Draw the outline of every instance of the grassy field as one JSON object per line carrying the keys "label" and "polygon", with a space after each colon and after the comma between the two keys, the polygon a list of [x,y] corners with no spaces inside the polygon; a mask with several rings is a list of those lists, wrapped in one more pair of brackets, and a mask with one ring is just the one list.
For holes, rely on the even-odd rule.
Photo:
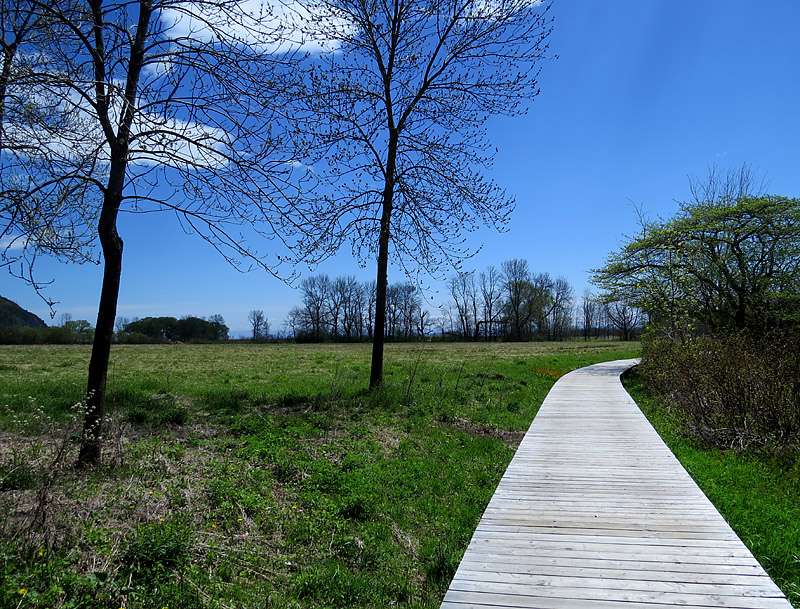
{"label": "grassy field", "polygon": [[0,358],[0,608],[186,608],[437,607],[488,500],[549,388],[563,373],[594,362],[638,356],[638,345],[606,342],[548,344],[390,344],[386,356],[386,383],[381,391],[367,393],[369,345],[196,345],[120,346],[113,349],[108,396],[109,414],[103,467],[87,473],[73,470],[89,350],[82,347],[2,347]]}
{"label": "grassy field", "polygon": [[667,403],[647,391],[635,372],[626,379],[625,385],[644,413],[686,469],[792,603],[794,607],[800,608],[800,456],[793,454],[745,454],[732,450],[722,450],[705,446],[683,435]]}

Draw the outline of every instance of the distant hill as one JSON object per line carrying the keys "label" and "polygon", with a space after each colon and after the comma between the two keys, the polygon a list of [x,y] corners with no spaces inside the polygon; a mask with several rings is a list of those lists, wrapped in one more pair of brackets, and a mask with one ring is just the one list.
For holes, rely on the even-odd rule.
{"label": "distant hill", "polygon": [[41,328],[46,328],[47,324],[40,318],[34,314],[22,308],[15,303],[1,296],[0,297],[0,326],[22,327]]}

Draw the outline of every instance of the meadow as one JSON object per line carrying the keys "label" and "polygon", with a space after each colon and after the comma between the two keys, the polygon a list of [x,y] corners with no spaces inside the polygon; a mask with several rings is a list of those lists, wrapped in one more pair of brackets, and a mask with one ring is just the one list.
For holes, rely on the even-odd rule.
{"label": "meadow", "polygon": [[80,346],[3,347],[0,358],[0,607],[97,608],[377,607],[437,608],[477,523],[517,445],[553,383],[564,373],[591,363],[638,356],[638,343],[596,342],[473,344],[395,344],[386,349],[386,381],[379,391],[367,392],[370,345],[315,345],[261,344],[118,346],[112,351],[103,467],[86,472],[74,469],[89,348]]}
{"label": "meadow", "polygon": [[[380,391],[367,392],[370,345],[314,345],[260,344],[116,346],[112,354],[104,464],[96,470],[75,471],[88,346],[3,347],[0,351],[0,608],[170,609],[400,607],[410,609],[437,608],[480,517],[515,450],[551,386],[563,373],[595,362],[639,356],[638,343],[598,342],[470,344],[394,344],[387,347],[386,382]],[[748,454],[706,446],[684,435],[669,403],[648,391],[634,372],[625,383],[660,434],[796,607],[800,607],[800,461],[792,454]]]}

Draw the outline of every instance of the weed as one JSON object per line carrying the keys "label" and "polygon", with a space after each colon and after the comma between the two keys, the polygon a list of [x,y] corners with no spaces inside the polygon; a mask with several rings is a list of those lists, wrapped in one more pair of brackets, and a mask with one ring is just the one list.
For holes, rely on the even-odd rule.
{"label": "weed", "polygon": [[539,376],[553,380],[557,380],[568,371],[561,369],[555,369],[551,367],[546,366],[533,367],[533,372]]}
{"label": "weed", "polygon": [[158,425],[171,425],[182,426],[188,423],[190,417],[189,410],[185,407],[181,406],[177,406],[158,413],[155,417],[155,423]]}
{"label": "weed", "polygon": [[233,415],[242,413],[247,411],[252,407],[253,399],[248,390],[244,389],[236,389],[224,391],[219,389],[205,393],[201,398],[201,402],[207,412],[215,414]]}
{"label": "weed", "polygon": [[436,587],[441,587],[447,585],[455,574],[463,552],[456,552],[447,541],[434,541],[427,546],[423,553],[423,557],[426,579],[429,585]]}
{"label": "weed", "polygon": [[356,573],[352,572],[344,565],[334,562],[318,567],[314,567],[298,577],[294,584],[294,588],[299,598],[317,601],[317,606],[334,607],[354,607],[363,606],[363,601],[371,596],[369,581]]}
{"label": "weed", "polygon": [[343,498],[339,503],[337,507],[337,512],[340,517],[347,519],[359,521],[365,521],[371,519],[375,514],[375,504],[374,499],[358,494],[352,494]]}
{"label": "weed", "polygon": [[28,460],[23,457],[16,449],[7,463],[0,464],[0,491],[21,490],[27,490],[36,488],[39,482],[39,477],[38,473]]}
{"label": "weed", "polygon": [[123,563],[129,570],[133,581],[141,581],[151,578],[158,579],[171,576],[174,572],[179,571],[189,562],[193,545],[193,535],[191,529],[181,523],[169,521],[161,523],[146,524],[139,527],[132,538],[126,545],[121,557]]}

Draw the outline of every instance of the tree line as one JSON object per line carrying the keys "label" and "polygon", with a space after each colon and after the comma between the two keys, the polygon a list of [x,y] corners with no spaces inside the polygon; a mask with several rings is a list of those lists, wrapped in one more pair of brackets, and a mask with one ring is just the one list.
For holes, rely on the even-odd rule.
{"label": "tree line", "polygon": [[116,341],[122,343],[161,342],[211,342],[229,339],[229,329],[223,317],[217,314],[212,316],[207,319],[193,316],[186,316],[179,319],[172,317],[147,317],[130,321],[123,319],[118,319],[116,323]]}
{"label": "tree line", "polygon": [[[499,268],[490,266],[482,272],[468,271],[451,276],[445,284],[450,301],[435,309],[427,307],[422,289],[410,282],[392,284],[387,287],[386,312],[386,337],[394,341],[438,338],[447,340],[492,341],[560,340],[577,336],[589,339],[614,336],[626,340],[632,339],[640,329],[643,317],[640,309],[621,301],[604,302],[587,291],[579,303],[568,280],[563,277],[553,277],[547,272],[533,272],[525,259],[513,259],[502,262]],[[291,308],[284,322],[287,337],[299,342],[348,341],[372,340],[374,331],[376,296],[375,282],[357,280],[354,276],[332,277],[320,274],[304,278],[300,285],[301,303]],[[255,338],[264,320],[252,311],[250,320]]]}
{"label": "tree line", "polygon": [[[300,284],[301,304],[291,307],[284,324],[290,337],[295,340],[317,342],[325,340],[339,340],[346,341],[372,339],[374,335],[377,291],[375,281],[362,282],[351,276],[331,278],[327,274],[305,277]],[[408,339],[426,335],[426,319],[430,315],[424,308],[421,289],[409,282],[388,285],[386,292],[385,334],[388,338],[396,340]]]}
{"label": "tree line", "polygon": [[[150,317],[129,319],[125,318],[118,318],[115,323],[114,342],[121,344],[145,344],[175,342],[215,342],[229,339],[229,329],[221,315],[213,315],[208,318],[185,316],[179,319],[174,317]],[[70,314],[62,314],[57,325],[40,327],[0,325],[0,344],[91,344],[94,338],[95,329],[88,320],[74,320]]]}

